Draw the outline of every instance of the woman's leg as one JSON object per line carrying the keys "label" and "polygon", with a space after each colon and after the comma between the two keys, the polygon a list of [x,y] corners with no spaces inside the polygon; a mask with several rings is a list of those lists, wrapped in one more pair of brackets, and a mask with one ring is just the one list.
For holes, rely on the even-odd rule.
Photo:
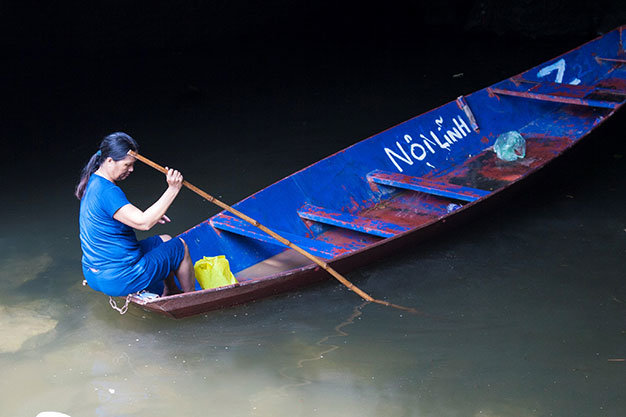
{"label": "woman's leg", "polygon": [[185,248],[185,252],[184,257],[175,273],[181,285],[183,292],[190,292],[195,290],[195,283],[196,279],[193,265],[186,242],[181,238]]}
{"label": "woman's leg", "polygon": [[163,297],[170,295],[173,295],[182,293],[182,292],[178,287],[175,281],[174,276],[174,272],[171,272],[163,281],[164,285],[164,289],[162,294],[160,295]]}
{"label": "woman's leg", "polygon": [[[174,273],[173,272],[168,275],[168,277],[164,279],[164,289],[161,295],[162,297],[169,295],[180,294],[181,291],[176,284],[174,277]],[[166,242],[172,239],[172,238],[169,234],[159,235],[159,236],[163,242]]]}

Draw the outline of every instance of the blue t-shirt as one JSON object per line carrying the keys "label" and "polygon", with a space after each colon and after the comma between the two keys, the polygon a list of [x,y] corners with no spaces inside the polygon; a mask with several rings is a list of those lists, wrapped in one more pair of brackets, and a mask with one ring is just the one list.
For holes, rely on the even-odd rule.
{"label": "blue t-shirt", "polygon": [[80,206],[80,215],[79,219],[81,248],[83,252],[82,262],[84,275],[90,287],[110,295],[124,295],[130,293],[129,288],[135,287],[145,269],[145,265],[141,262],[142,254],[140,247],[133,229],[113,218],[114,213],[125,205],[130,204],[122,190],[112,182],[96,174],[92,174],[86,187]]}

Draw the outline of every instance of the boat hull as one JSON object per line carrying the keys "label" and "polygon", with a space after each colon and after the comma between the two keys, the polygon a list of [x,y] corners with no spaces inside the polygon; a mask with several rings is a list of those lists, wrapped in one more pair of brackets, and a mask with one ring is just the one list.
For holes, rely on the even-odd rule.
{"label": "boat hull", "polygon": [[[324,260],[342,274],[400,252],[439,235],[502,203],[545,168],[575,147],[622,107],[626,99],[625,26],[546,63],[421,115],[336,153],[266,188],[233,206]],[[194,260],[206,256],[225,254],[240,282],[231,286],[147,300],[136,295],[130,300],[144,309],[177,318],[181,318],[272,296],[331,278],[327,272],[309,261],[270,272],[253,269],[288,250],[270,237],[223,211],[182,234]],[[527,154],[518,160],[506,161],[497,157],[493,149],[497,136],[512,130],[524,137]]]}
{"label": "boat hull", "polygon": [[[314,263],[260,280],[247,282],[217,289],[201,290],[190,293],[160,298],[146,302],[138,297],[133,297],[133,302],[145,310],[178,319],[251,302],[286,293],[328,280],[333,280],[332,276]],[[467,205],[453,215],[433,222],[428,225],[414,229],[402,234],[343,256],[338,257],[327,263],[340,274],[346,274],[357,269],[411,250],[423,243],[430,241],[434,238],[448,235],[451,231],[478,218],[505,206],[517,194],[532,186],[540,177],[549,172],[548,165],[555,162],[558,158],[554,158],[532,174],[500,191],[491,195],[485,200],[475,204]],[[579,143],[561,152],[558,156],[579,149]]]}

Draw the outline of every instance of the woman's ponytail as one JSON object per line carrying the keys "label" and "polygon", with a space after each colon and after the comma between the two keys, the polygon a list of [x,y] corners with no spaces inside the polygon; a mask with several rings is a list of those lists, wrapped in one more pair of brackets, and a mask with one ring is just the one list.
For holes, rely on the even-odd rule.
{"label": "woman's ponytail", "polygon": [[103,139],[97,152],[91,157],[89,161],[82,170],[79,182],[75,190],[75,195],[80,201],[83,196],[90,177],[93,173],[97,171],[101,164],[106,158],[111,157],[115,162],[124,159],[127,155],[129,150],[138,151],[138,146],[134,139],[125,133],[121,132],[116,132],[107,136]]}
{"label": "woman's ponytail", "polygon": [[90,159],[82,170],[79,182],[75,190],[75,196],[80,200],[82,199],[84,192],[90,177],[99,167],[101,162],[101,158],[102,154],[99,149]]}

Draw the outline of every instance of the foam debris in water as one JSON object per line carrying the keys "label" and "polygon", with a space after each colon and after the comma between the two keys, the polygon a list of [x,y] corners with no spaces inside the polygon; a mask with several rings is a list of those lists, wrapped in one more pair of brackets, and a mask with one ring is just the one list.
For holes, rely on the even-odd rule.
{"label": "foam debris in water", "polygon": [[45,411],[45,412],[38,413],[36,417],[71,417],[68,415],[63,413],[51,411]]}

